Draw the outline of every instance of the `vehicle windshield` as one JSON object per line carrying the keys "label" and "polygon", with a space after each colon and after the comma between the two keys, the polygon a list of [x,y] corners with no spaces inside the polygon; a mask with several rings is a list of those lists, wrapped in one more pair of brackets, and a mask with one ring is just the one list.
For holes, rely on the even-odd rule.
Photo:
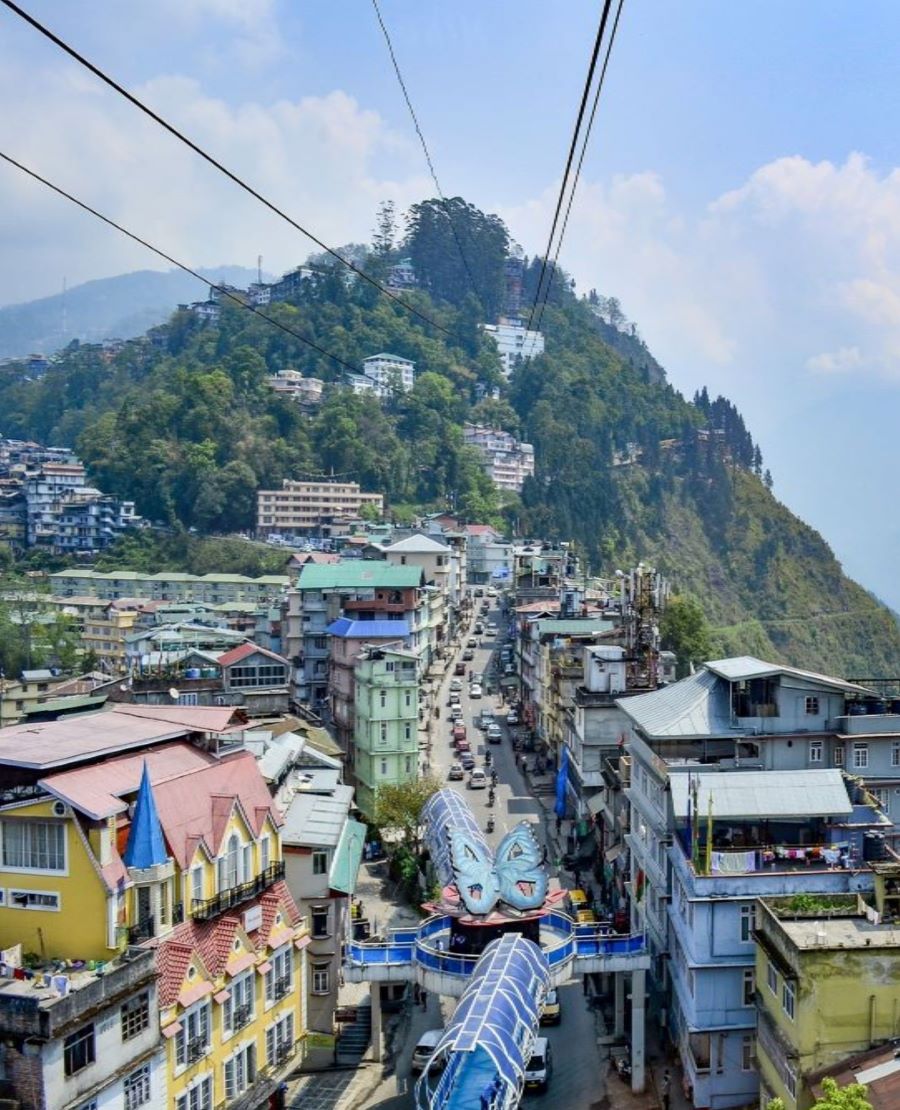
{"label": "vehicle windshield", "polygon": [[543,1070],[545,1065],[543,1056],[539,1055],[533,1055],[530,1059],[526,1070],[530,1072]]}

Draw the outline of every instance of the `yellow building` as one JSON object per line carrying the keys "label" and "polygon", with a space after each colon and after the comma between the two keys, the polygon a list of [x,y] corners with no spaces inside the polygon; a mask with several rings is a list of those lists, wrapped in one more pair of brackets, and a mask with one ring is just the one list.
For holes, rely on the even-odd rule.
{"label": "yellow building", "polygon": [[[186,710],[180,707],[119,707],[115,710],[32,727],[9,729],[0,743],[0,768],[21,798],[0,806],[0,949],[21,943],[30,963],[111,961],[134,945],[156,950],[160,1022],[167,1063],[168,1105],[175,1110],[191,1110],[222,1105],[256,1107],[275,1090],[286,1068],[295,1066],[306,1032],[305,997],[307,926],[285,884],[280,832],[281,820],[252,754],[240,748],[231,710]],[[26,731],[33,731],[35,750],[17,752],[11,734],[27,745]],[[112,747],[122,754],[95,758]],[[214,735],[228,742],[216,751]]]}
{"label": "yellow building", "polygon": [[[900,928],[884,922],[878,910],[856,895],[817,895],[760,899],[756,922],[756,982],[758,1013],[757,1051],[762,1105],[778,1095],[788,1110],[807,1110],[815,1103],[814,1087],[819,1077],[851,1056],[900,1036],[900,1011],[897,1004],[900,975]],[[875,865],[876,870],[893,872],[900,877],[900,865]]]}
{"label": "yellow building", "polygon": [[133,630],[140,613],[141,601],[129,602],[112,602],[100,610],[91,612],[85,615],[82,637],[82,647],[85,652],[94,652],[99,660],[109,667],[111,673],[120,673],[127,670],[126,659],[126,638]]}

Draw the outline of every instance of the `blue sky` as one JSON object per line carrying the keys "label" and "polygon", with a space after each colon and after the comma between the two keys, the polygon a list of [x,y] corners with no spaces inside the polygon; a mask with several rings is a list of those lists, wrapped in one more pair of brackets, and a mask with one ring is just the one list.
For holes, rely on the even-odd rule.
{"label": "blue sky", "polygon": [[[893,444],[900,415],[900,140],[898,132],[900,4],[879,0],[856,6],[827,0],[687,1],[628,0],[563,260],[580,284],[618,295],[678,387],[689,393],[703,383],[730,396],[744,412],[775,475],[777,494],[825,534],[852,575],[900,609],[900,528],[891,502],[898,468]],[[390,196],[402,207],[432,191],[368,0],[315,3],[257,0],[29,0],[29,8],[335,245],[368,237],[378,200]],[[445,190],[501,214],[529,254],[542,248],[601,4],[458,0],[453,6],[383,0],[383,10]],[[17,110],[0,118],[0,146],[193,264],[256,263],[276,272],[304,258],[310,247],[207,170],[5,11],[0,14],[0,96]],[[0,304],[34,297],[89,278],[155,264],[0,167]]]}

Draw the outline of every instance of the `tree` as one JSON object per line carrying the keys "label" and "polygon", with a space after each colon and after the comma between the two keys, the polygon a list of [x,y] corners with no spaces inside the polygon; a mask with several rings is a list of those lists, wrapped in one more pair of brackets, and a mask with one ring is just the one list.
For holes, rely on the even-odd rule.
{"label": "tree", "polygon": [[373,237],[373,249],[375,254],[382,257],[389,255],[393,251],[396,233],[395,203],[391,200],[384,200],[379,206],[376,219],[376,227]]}
{"label": "tree", "polygon": [[[386,785],[378,788],[374,821],[387,843],[396,845],[418,856],[420,849],[420,826],[422,810],[432,795],[441,788],[441,784],[435,777],[424,777],[406,783]],[[392,835],[386,838],[384,834],[389,831]]]}
{"label": "tree", "polygon": [[712,644],[708,626],[702,607],[698,601],[689,595],[673,596],[668,603],[660,623],[661,643],[663,649],[674,651],[678,658],[678,670],[680,678],[689,673],[692,665],[705,661],[712,654]]}
{"label": "tree", "polygon": [[[865,1085],[855,1083],[841,1088],[832,1077],[826,1077],[821,1084],[823,1093],[812,1106],[811,1110],[874,1110],[867,1096],[867,1089]],[[785,1110],[785,1104],[781,1098],[775,1098],[768,1102],[766,1110]]]}

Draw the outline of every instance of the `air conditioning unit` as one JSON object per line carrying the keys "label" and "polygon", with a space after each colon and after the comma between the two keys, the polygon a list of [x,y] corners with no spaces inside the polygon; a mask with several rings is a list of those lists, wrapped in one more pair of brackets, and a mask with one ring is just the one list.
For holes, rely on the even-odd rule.
{"label": "air conditioning unit", "polygon": [[236,1030],[244,1027],[250,1020],[252,1016],[252,1007],[248,1004],[234,1008],[232,1020],[232,1027]]}
{"label": "air conditioning unit", "polygon": [[186,1047],[186,1054],[188,1062],[194,1062],[200,1059],[206,1054],[207,1046],[204,1037],[198,1036],[188,1040]]}
{"label": "air conditioning unit", "polygon": [[61,817],[66,816],[66,806],[64,802],[58,800],[53,803],[52,810],[54,816]]}
{"label": "air conditioning unit", "polygon": [[284,997],[289,991],[291,987],[291,981],[289,976],[284,976],[275,981],[273,989],[274,996],[276,1000]]}

